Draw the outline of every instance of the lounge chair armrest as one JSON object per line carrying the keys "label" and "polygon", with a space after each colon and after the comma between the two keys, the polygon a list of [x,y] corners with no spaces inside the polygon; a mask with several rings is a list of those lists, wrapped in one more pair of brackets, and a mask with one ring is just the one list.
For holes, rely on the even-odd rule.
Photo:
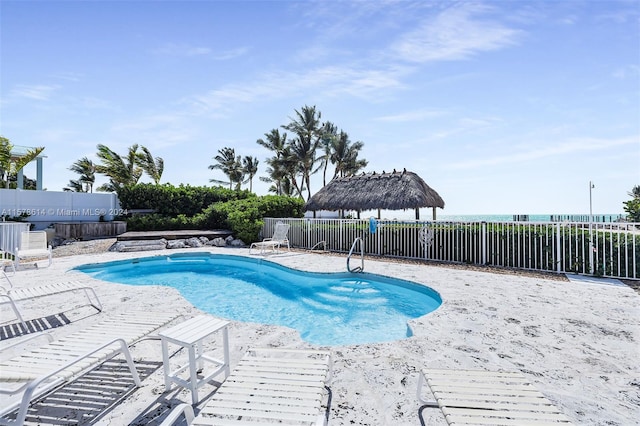
{"label": "lounge chair armrest", "polygon": [[187,425],[189,425],[193,422],[195,415],[192,406],[186,403],[182,403],[173,408],[169,415],[165,419],[159,426],[170,426],[174,424],[178,420],[183,413],[186,420]]}
{"label": "lounge chair armrest", "polygon": [[9,284],[8,289],[4,284],[0,284],[0,287],[6,290],[13,288],[13,284],[11,280],[9,278],[4,270],[0,270],[1,274],[2,272],[2,277],[4,277],[5,281]]}

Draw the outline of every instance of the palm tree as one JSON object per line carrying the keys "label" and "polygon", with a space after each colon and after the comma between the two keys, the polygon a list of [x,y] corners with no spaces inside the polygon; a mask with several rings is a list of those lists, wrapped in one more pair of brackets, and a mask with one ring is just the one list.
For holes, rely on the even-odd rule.
{"label": "palm tree", "polygon": [[83,185],[83,183],[78,180],[70,180],[68,186],[63,188],[63,191],[68,192],[87,192],[86,189],[85,185]]}
{"label": "palm tree", "polygon": [[[213,158],[219,164],[213,164],[208,167],[211,170],[219,169],[229,178],[229,189],[232,189],[233,184],[235,183],[235,189],[240,189],[242,181],[244,180],[244,173],[242,167],[241,158],[240,156],[236,156],[234,148],[225,147],[217,151],[219,154]],[[210,179],[211,182],[222,183],[227,183],[224,181],[214,179]]]}
{"label": "palm tree", "polygon": [[627,194],[630,196],[634,198],[635,199],[640,199],[640,185],[637,185],[632,188],[632,190]]}
{"label": "palm tree", "polygon": [[274,184],[276,194],[281,195],[282,181],[287,174],[282,165],[281,159],[283,158],[286,146],[287,137],[287,133],[280,134],[280,130],[276,128],[267,133],[264,134],[266,140],[262,139],[258,139],[256,142],[260,145],[268,149],[274,153],[273,157],[267,159],[266,161],[269,166],[266,171],[267,171],[268,177],[260,177],[260,180]]}
{"label": "palm tree", "polygon": [[320,141],[320,146],[322,147],[324,154],[320,159],[320,164],[318,170],[321,168],[323,169],[323,186],[326,186],[326,176],[328,167],[332,154],[332,147],[334,143],[335,138],[337,137],[338,131],[337,127],[331,122],[328,121],[323,124],[322,129],[322,135]]}
{"label": "palm tree", "polygon": [[25,153],[18,157],[12,157],[11,152],[15,146],[11,144],[10,140],[0,135],[0,178],[6,175],[6,188],[9,189],[9,179],[10,175],[15,175],[29,163],[35,159],[44,151],[45,147],[39,147],[27,149]]}
{"label": "palm tree", "polygon": [[140,147],[142,151],[138,156],[138,164],[147,175],[153,180],[156,185],[159,184],[164,168],[164,160],[160,157],[153,157],[149,150],[146,147],[142,146]]}
{"label": "palm tree", "polygon": [[75,192],[93,192],[93,187],[95,180],[96,165],[89,159],[85,156],[71,165],[68,169],[80,175],[79,180],[70,180],[69,189]]}
{"label": "palm tree", "polygon": [[316,151],[320,141],[320,123],[321,113],[317,111],[315,106],[304,106],[301,111],[295,110],[296,115],[296,119],[292,119],[292,122],[282,127],[296,134],[296,138],[289,141],[289,145],[293,158],[298,162],[298,170],[302,177],[302,186],[306,186],[308,200],[311,196],[310,177],[313,172],[313,167],[316,161]]}
{"label": "palm tree", "polygon": [[117,192],[120,188],[130,185],[135,185],[141,177],[143,171],[138,164],[139,162],[138,147],[137,143],[128,148],[127,156],[123,158],[105,145],[100,144],[96,146],[98,150],[97,156],[103,163],[96,165],[96,172],[105,175],[110,178],[109,183],[101,186],[97,189],[98,191]]}
{"label": "palm tree", "polygon": [[251,156],[245,156],[242,161],[243,167],[243,171],[245,175],[248,175],[248,179],[244,182],[249,182],[249,191],[252,192],[252,181],[255,175],[257,174],[259,161]]}
{"label": "palm tree", "polygon": [[333,139],[331,145],[331,151],[330,162],[335,165],[335,169],[333,178],[354,175],[369,164],[367,160],[357,158],[360,150],[364,147],[364,143],[360,141],[351,144],[347,132],[341,131],[338,137]]}

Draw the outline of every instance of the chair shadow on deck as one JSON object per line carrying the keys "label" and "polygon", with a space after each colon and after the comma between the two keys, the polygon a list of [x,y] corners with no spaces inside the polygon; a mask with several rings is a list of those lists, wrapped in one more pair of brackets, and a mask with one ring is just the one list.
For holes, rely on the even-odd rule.
{"label": "chair shadow on deck", "polygon": [[[24,425],[37,424],[64,425],[91,425],[99,422],[120,403],[133,394],[138,389],[133,381],[125,360],[112,359],[74,381],[46,395],[30,405]],[[145,360],[136,360],[136,368],[142,381],[162,367],[162,362]]]}
{"label": "chair shadow on deck", "polygon": [[76,321],[87,318],[93,315],[97,315],[101,312],[97,312],[93,309],[90,309],[85,306],[81,306],[73,309],[50,315],[25,321],[27,327],[26,331],[23,324],[18,322],[0,325],[0,341],[22,336],[29,334],[42,332],[67,325]]}
{"label": "chair shadow on deck", "polygon": [[0,341],[32,333],[40,332],[63,326],[72,322],[63,312],[61,313],[25,321],[27,328],[25,331],[24,325],[20,323],[13,323],[0,326]]}

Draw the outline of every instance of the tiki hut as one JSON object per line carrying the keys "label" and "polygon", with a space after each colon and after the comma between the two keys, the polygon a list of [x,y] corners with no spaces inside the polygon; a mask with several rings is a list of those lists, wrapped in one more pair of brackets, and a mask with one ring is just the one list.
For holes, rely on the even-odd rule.
{"label": "tiki hut", "polygon": [[436,207],[444,208],[445,203],[436,191],[430,188],[417,174],[404,170],[405,171],[379,174],[372,173],[334,179],[309,199],[304,207],[305,211],[312,211],[327,210],[331,211],[346,210],[354,210],[358,212],[358,218],[362,210],[378,210],[378,217],[381,209],[392,210],[398,210],[415,209],[416,219],[419,219],[419,207],[433,207],[433,220],[436,218]]}

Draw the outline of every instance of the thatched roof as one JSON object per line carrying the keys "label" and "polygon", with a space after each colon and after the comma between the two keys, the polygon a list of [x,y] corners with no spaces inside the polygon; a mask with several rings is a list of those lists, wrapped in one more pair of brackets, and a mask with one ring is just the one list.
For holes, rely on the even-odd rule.
{"label": "thatched roof", "polygon": [[398,172],[377,174],[373,173],[335,179],[328,184],[309,199],[303,208],[307,211],[332,210],[354,210],[359,211],[379,209],[392,210],[416,209],[422,207],[437,207],[444,208],[445,203],[436,191],[431,188],[415,173],[406,171]]}

